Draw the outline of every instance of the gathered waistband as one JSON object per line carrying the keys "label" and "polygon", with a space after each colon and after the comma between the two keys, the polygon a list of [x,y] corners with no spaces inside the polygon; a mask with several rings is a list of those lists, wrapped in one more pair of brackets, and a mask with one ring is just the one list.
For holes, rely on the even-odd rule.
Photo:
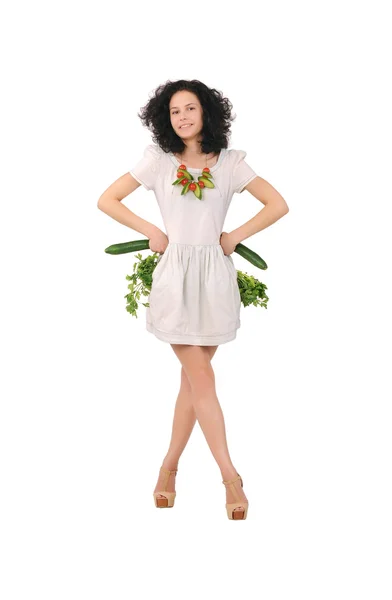
{"label": "gathered waistband", "polygon": [[222,245],[218,242],[211,244],[192,244],[176,242],[169,241],[168,245],[174,245],[192,247],[203,247],[218,246]]}

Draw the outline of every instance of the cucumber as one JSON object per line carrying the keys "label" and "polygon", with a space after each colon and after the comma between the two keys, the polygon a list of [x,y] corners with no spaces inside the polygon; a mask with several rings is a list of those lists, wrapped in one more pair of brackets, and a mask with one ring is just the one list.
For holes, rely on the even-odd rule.
{"label": "cucumber", "polygon": [[215,187],[214,183],[207,178],[203,176],[199,176],[198,180],[203,182],[205,186],[205,187],[209,188],[213,188]]}
{"label": "cucumber", "polygon": [[[150,249],[149,243],[149,239],[142,239],[140,240],[134,240],[129,242],[114,244],[106,248],[105,252],[109,254],[116,255],[133,252],[146,249]],[[250,262],[253,265],[265,271],[268,267],[265,261],[256,253],[240,242],[235,248],[234,251]],[[194,191],[195,195],[201,194],[201,190],[196,183],[198,189]]]}
{"label": "cucumber", "polygon": [[252,264],[257,267],[265,271],[268,267],[265,261],[256,253],[241,243],[240,243],[235,247],[234,251],[247,260]]}
{"label": "cucumber", "polygon": [[105,249],[105,252],[109,254],[116,255],[147,249],[150,249],[149,243],[149,239],[142,239],[140,240],[136,240],[124,243],[113,244]]}
{"label": "cucumber", "polygon": [[184,186],[181,192],[181,196],[182,195],[186,194],[188,190],[190,185],[193,182],[189,181],[184,185]]}
{"label": "cucumber", "polygon": [[202,197],[202,192],[200,187],[197,182],[194,181],[193,183],[194,183],[196,187],[194,191],[193,189],[193,192],[198,199],[200,200]]}
{"label": "cucumber", "polygon": [[194,179],[192,174],[190,174],[187,170],[183,169],[179,169],[178,173],[179,172],[180,172],[184,174],[184,177],[190,180],[192,180]]}

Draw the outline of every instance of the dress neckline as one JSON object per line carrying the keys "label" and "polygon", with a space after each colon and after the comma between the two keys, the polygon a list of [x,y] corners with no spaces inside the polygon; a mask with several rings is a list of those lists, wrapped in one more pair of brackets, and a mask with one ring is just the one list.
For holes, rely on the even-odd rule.
{"label": "dress neckline", "polygon": [[[226,152],[226,148],[222,148],[219,155],[218,159],[214,166],[210,167],[209,166],[210,172],[214,172],[220,165]],[[177,167],[177,168],[184,163],[179,162],[172,152],[169,152],[169,155],[172,161]],[[187,167],[187,171],[195,173],[202,173],[204,167],[202,168],[195,168]]]}

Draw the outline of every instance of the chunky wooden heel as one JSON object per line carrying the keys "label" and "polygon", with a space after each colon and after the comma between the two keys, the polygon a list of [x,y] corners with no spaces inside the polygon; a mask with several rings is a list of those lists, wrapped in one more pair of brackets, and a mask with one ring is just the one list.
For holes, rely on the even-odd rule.
{"label": "chunky wooden heel", "polygon": [[[153,493],[156,508],[166,508],[173,507],[176,495],[176,492],[170,492],[166,491],[167,484],[169,480],[170,474],[176,474],[178,470],[168,470],[162,467],[161,466],[160,471],[164,473],[165,477],[162,491],[158,491]],[[163,498],[159,498],[158,496],[164,496]]]}
{"label": "chunky wooden heel", "polygon": [[[237,472],[237,476],[235,479],[228,481],[221,481],[226,487],[230,485],[234,496],[236,499],[236,503],[226,503],[226,507],[227,515],[230,520],[245,520],[247,517],[248,508],[249,504],[248,501],[241,501],[237,490],[236,489],[234,484],[239,480],[241,481],[241,487],[243,487],[243,482],[241,477]],[[234,510],[241,507],[244,510]]]}

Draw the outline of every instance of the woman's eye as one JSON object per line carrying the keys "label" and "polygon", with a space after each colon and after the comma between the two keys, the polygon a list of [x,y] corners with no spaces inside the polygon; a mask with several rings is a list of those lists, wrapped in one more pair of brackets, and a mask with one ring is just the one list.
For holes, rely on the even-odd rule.
{"label": "woman's eye", "polygon": [[[195,107],[187,107],[191,110],[195,110]],[[173,115],[178,113],[178,111],[175,111],[172,113]]]}

